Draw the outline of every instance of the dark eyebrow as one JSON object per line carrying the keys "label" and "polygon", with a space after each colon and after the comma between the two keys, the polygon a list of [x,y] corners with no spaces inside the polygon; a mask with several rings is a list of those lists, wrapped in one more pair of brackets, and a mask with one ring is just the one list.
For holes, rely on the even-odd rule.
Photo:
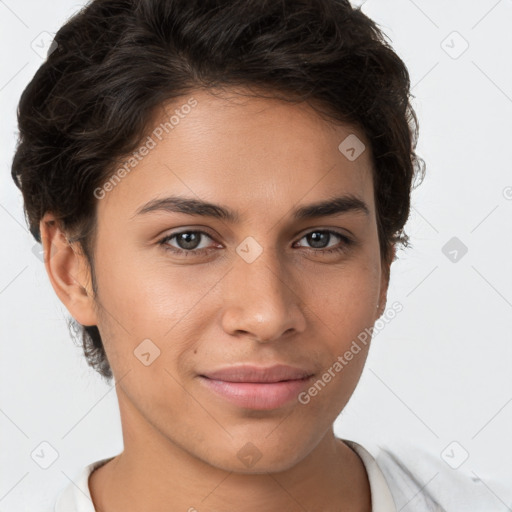
{"label": "dark eyebrow", "polygon": [[[233,211],[226,207],[208,202],[195,199],[177,196],[170,196],[164,198],[154,199],[150,201],[137,210],[136,215],[146,214],[150,212],[161,211],[189,214],[215,218],[234,223],[240,223],[240,218],[237,212]],[[357,213],[362,213],[367,216],[370,214],[369,208],[364,201],[350,194],[339,197],[336,197],[308,205],[300,207],[293,211],[293,218],[296,220],[302,220],[319,217],[330,216],[352,212]]]}
{"label": "dark eyebrow", "polygon": [[329,216],[347,213],[351,212],[364,214],[366,216],[370,215],[369,209],[365,202],[355,196],[350,194],[339,197],[337,197],[301,207],[294,211],[293,216],[296,220],[300,220],[325,216]]}

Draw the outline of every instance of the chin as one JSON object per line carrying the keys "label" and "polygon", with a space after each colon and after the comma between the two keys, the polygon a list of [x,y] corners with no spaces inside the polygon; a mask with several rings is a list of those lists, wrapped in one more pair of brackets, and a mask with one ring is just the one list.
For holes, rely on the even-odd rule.
{"label": "chin", "polygon": [[272,459],[263,456],[258,460],[251,461],[249,458],[244,461],[240,461],[235,455],[235,458],[231,457],[212,461],[211,464],[225,471],[241,474],[261,474],[276,473],[286,471],[295,466],[299,461],[296,455],[292,458],[280,458],[272,457]]}
{"label": "chin", "polygon": [[[258,474],[273,473],[285,471],[296,465],[309,453],[306,444],[302,445],[289,437],[285,446],[279,438],[270,440],[262,435],[262,440],[256,439],[250,442],[250,437],[244,437],[243,441],[233,440],[220,449],[218,444],[209,452],[209,456],[205,459],[207,463],[226,471],[243,474]],[[296,448],[300,446],[300,451]]]}

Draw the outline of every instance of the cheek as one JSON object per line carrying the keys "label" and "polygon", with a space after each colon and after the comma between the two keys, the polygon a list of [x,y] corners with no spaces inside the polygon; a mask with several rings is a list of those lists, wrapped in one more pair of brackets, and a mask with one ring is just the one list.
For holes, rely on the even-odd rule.
{"label": "cheek", "polygon": [[98,275],[99,292],[102,304],[107,312],[116,320],[124,330],[136,336],[160,338],[179,321],[195,308],[205,294],[215,286],[216,276],[203,271],[194,270],[193,266],[175,266],[160,264],[144,265],[143,261],[128,261],[116,263],[114,260],[105,258],[101,270]]}
{"label": "cheek", "polygon": [[201,333],[213,320],[207,315],[208,311],[218,311],[221,303],[220,294],[214,289],[219,277],[211,272],[200,272],[191,267],[170,267],[170,265],[151,268],[126,262],[122,265],[113,265],[104,260],[101,270],[97,272],[98,288],[98,295],[100,302],[99,326],[109,361],[117,374],[122,375],[127,371],[144,372],[144,376],[151,373],[135,357],[139,352],[150,353],[150,359],[157,355],[154,367],[164,366],[170,369],[180,364],[181,359],[189,357],[193,353],[195,340],[201,339]]}
{"label": "cheek", "polygon": [[310,284],[310,315],[314,344],[309,346],[310,354],[316,353],[324,369],[306,392],[304,399],[310,414],[320,417],[329,417],[334,421],[335,417],[345,406],[357,385],[367,358],[371,340],[371,329],[374,323],[377,300],[379,295],[379,268],[368,264],[363,264],[335,272],[327,273],[324,277]]}
{"label": "cheek", "polygon": [[317,317],[318,322],[323,323],[332,334],[339,334],[344,341],[355,336],[363,329],[372,325],[375,319],[376,308],[380,292],[380,283],[381,279],[379,263],[370,258],[361,259],[341,267],[326,268],[324,272],[319,272],[314,276],[304,273],[302,288],[308,292],[304,297],[306,304]]}
{"label": "cheek", "polygon": [[323,373],[319,376],[320,382],[312,389],[311,406],[319,414],[342,409],[352,394],[362,373],[371,342],[371,329],[375,320],[376,306],[380,290],[380,265],[370,258],[360,263],[335,272],[329,272],[321,279],[310,284],[311,296],[312,321],[314,325],[316,343],[321,343],[321,352],[320,357],[324,368]]}

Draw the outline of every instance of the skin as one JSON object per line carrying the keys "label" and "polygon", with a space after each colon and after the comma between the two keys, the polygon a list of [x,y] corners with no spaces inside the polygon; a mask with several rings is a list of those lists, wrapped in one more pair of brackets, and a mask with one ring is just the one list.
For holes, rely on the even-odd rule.
{"label": "skin", "polygon": [[[198,91],[156,113],[154,127],[192,96],[199,102],[159,144],[97,204],[99,221],[94,255],[98,294],[94,301],[89,268],[78,246],[69,244],[50,212],[40,221],[46,255],[53,251],[45,266],[53,287],[70,314],[83,325],[98,325],[114,375],[122,422],[124,451],[90,476],[89,485],[95,506],[103,512],[124,511],[293,511],[371,511],[370,488],[362,461],[347,445],[334,436],[332,425],[352,395],[365,364],[368,344],[306,405],[294,401],[274,410],[253,410],[234,406],[202,386],[197,374],[240,362],[264,366],[280,363],[312,368],[318,378],[348,349],[359,333],[372,326],[385,308],[388,281],[379,250],[370,151],[364,135],[352,127],[335,125],[321,118],[308,104],[293,105],[274,99],[219,95]],[[210,201],[236,210],[242,219],[236,224],[217,219],[163,211],[134,215],[145,202],[173,194]],[[298,221],[290,215],[294,208],[350,192],[368,204],[369,216],[358,212]],[[175,255],[157,242],[167,235],[192,230],[207,230],[198,247],[213,248],[204,255]],[[320,229],[333,229],[357,242],[339,253],[323,254],[305,235]],[[337,148],[349,134],[356,134],[368,148],[354,161],[349,161]],[[133,352],[148,337],[159,348],[161,355],[146,367]],[[235,251],[248,235],[254,238],[264,251],[250,264]],[[236,454],[250,441],[262,456],[253,466],[247,467]],[[323,244],[329,248],[346,245],[334,234]],[[188,247],[175,238],[166,243],[173,248]]]}

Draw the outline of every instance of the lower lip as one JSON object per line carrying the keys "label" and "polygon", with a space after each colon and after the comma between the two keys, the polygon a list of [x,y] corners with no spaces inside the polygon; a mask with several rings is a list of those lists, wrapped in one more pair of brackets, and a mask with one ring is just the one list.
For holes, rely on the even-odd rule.
{"label": "lower lip", "polygon": [[200,379],[208,388],[237,406],[250,409],[269,410],[278,408],[297,398],[302,389],[308,385],[312,377],[302,379],[270,383],[259,383],[229,382],[211,379],[201,376]]}

